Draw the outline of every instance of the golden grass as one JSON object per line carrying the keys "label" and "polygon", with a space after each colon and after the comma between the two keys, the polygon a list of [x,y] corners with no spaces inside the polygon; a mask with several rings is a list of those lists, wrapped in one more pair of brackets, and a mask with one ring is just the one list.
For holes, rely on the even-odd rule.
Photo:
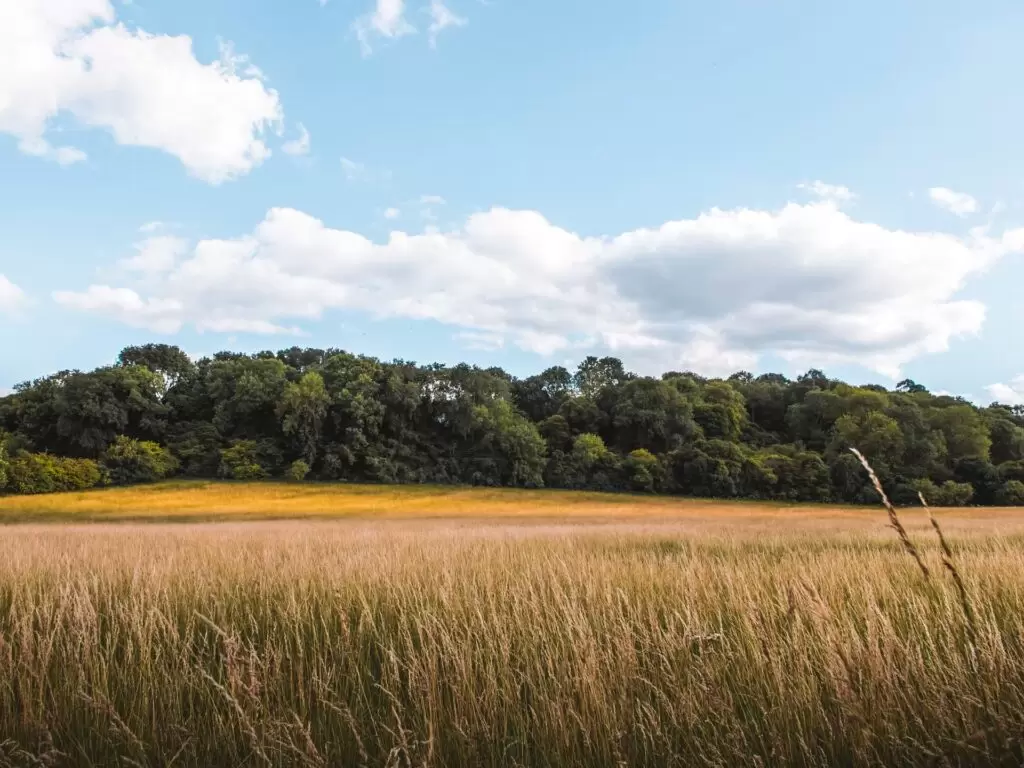
{"label": "golden grass", "polygon": [[[885,512],[647,500],[450,491],[227,486],[193,489],[170,486],[150,495],[218,497],[217,512],[237,509],[230,494],[242,488],[268,515],[349,501],[352,515],[396,514],[354,497],[393,494],[397,507],[452,519],[0,526],[0,765],[532,766],[1021,765],[1024,755],[1024,528],[1014,512],[942,513],[948,543],[972,600],[974,631],[967,626],[955,585],[942,575],[942,552],[923,513],[904,515],[905,530],[934,574],[928,582],[885,525]],[[118,491],[70,496],[90,514],[112,508],[138,511],[147,491],[124,491],[131,504],[103,506]],[[562,519],[543,520],[508,499],[547,499]],[[472,519],[469,505],[442,506],[459,499],[478,501],[487,514],[515,519]]]}
{"label": "golden grass", "polygon": [[[329,518],[420,519],[454,518],[573,519],[618,520],[625,519],[715,517],[726,519],[846,519],[877,520],[878,511],[872,508],[691,499],[673,497],[539,490],[463,488],[436,486],[377,486],[373,485],[199,482],[178,481],[153,485],[34,496],[0,496],[0,522],[43,520],[183,520]],[[979,521],[1020,517],[1024,510],[988,508],[970,511],[971,518]]]}

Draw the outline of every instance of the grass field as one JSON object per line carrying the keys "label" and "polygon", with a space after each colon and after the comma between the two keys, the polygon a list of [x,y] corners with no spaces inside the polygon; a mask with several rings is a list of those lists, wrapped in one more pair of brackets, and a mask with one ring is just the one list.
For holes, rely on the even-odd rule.
{"label": "grass field", "polygon": [[[1024,752],[1024,518],[1020,510],[939,511],[969,600],[966,612],[924,515],[906,512],[903,519],[932,574],[927,581],[886,524],[884,510],[776,506],[568,494],[313,486],[170,485],[155,488],[0,500],[0,520],[93,520],[89,523],[0,525],[0,765],[359,766],[1021,765]],[[289,516],[318,519],[259,521],[245,518]],[[190,522],[203,517],[230,518],[215,524]]]}

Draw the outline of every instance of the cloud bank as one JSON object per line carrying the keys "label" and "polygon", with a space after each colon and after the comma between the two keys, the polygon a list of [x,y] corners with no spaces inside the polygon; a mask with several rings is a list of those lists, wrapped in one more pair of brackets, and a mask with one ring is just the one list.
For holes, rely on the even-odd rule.
{"label": "cloud bank", "polygon": [[986,312],[981,303],[956,297],[966,280],[1024,244],[1024,229],[993,236],[979,229],[962,238],[940,233],[892,230],[853,218],[830,200],[807,204],[791,203],[775,211],[712,209],[696,217],[607,237],[584,237],[553,224],[538,212],[498,208],[472,215],[458,229],[411,234],[397,231],[379,244],[356,232],[331,228],[308,214],[289,208],[272,208],[253,232],[235,238],[186,244],[175,238],[140,244],[133,259],[145,280],[56,292],[53,297],[63,305],[106,315],[133,326],[171,334],[186,326],[208,331],[286,333],[335,309],[362,311],[378,317],[428,319],[451,326],[461,338],[492,347],[509,345],[544,355],[598,353],[617,354],[641,371],[682,367],[714,374],[755,367],[760,356],[771,353],[798,364],[858,363],[892,377],[911,359],[946,349],[952,338],[980,331]]}

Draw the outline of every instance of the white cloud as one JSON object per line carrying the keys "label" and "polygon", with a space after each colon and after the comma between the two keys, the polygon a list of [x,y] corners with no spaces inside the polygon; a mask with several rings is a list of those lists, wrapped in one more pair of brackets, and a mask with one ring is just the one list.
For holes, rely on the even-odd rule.
{"label": "white cloud", "polygon": [[375,0],[375,5],[372,11],[357,19],[352,25],[364,56],[372,53],[372,44],[375,38],[395,39],[416,32],[415,28],[409,23],[405,16],[405,5],[404,0]]}
{"label": "white cloud", "polygon": [[429,45],[434,49],[439,34],[447,28],[465,26],[468,22],[465,18],[457,15],[448,8],[442,0],[431,0],[429,10],[431,21],[428,30]]}
{"label": "white cloud", "polygon": [[401,214],[400,209],[393,207],[389,207],[384,212],[384,216],[386,219],[393,220],[398,218]]}
{"label": "white cloud", "polygon": [[976,199],[969,194],[957,192],[943,187],[933,187],[928,190],[929,197],[935,205],[961,217],[977,212],[979,207]]}
{"label": "white cloud", "polygon": [[986,389],[989,394],[995,401],[1009,405],[1024,405],[1024,375],[1018,375],[1012,379],[1009,383],[997,383],[987,386]]}
{"label": "white cloud", "polygon": [[426,205],[443,205],[447,203],[444,198],[437,195],[422,195],[419,199],[419,203]]}
{"label": "white cloud", "polygon": [[548,222],[539,212],[496,209],[470,216],[459,229],[413,234],[393,232],[385,243],[375,243],[358,233],[333,229],[295,209],[272,209],[252,233],[231,240],[202,240],[156,281],[120,288],[102,285],[54,294],[60,303],[109,315],[140,327],[173,332],[188,324],[202,330],[292,330],[289,324],[318,318],[331,309],[362,310],[375,316],[433,320],[473,335],[471,341],[508,344],[546,355],[575,352],[615,353],[639,370],[690,368],[716,374],[753,366],[766,353],[814,366],[856,362],[894,377],[908,360],[946,349],[951,338],[979,331],[986,307],[956,296],[966,281],[1010,251],[1024,248],[1024,230],[1011,230],[996,238],[976,229],[966,236],[894,230],[854,219],[831,203],[789,204],[777,211],[713,209],[699,216],[605,238],[582,237]]}
{"label": "white cloud", "polygon": [[162,229],[166,226],[163,221],[152,221],[146,223],[139,227],[139,233],[149,234],[154,233]]}
{"label": "white cloud", "polygon": [[27,303],[27,298],[22,289],[13,283],[4,275],[0,273],[0,312],[9,313],[13,313],[23,308]]}
{"label": "white cloud", "polygon": [[155,148],[176,156],[194,176],[215,184],[248,172],[271,154],[262,137],[266,129],[280,125],[281,109],[277,93],[264,85],[258,71],[225,45],[218,60],[205,65],[195,58],[190,37],[155,35],[118,23],[110,0],[4,0],[0,5],[0,45],[5,63],[0,69],[0,130],[18,137],[21,151],[69,164],[83,160],[86,154],[73,147],[52,147],[45,137],[52,119],[66,112],[82,125],[108,130],[119,144]]}
{"label": "white cloud", "polygon": [[310,134],[303,124],[299,123],[298,127],[301,135],[296,139],[288,141],[282,145],[282,150],[287,154],[296,156],[309,154],[311,147],[311,143]]}
{"label": "white cloud", "polygon": [[122,260],[119,265],[128,271],[148,275],[164,273],[172,269],[179,258],[187,254],[190,245],[187,239],[165,235],[150,237],[135,245],[136,252],[134,256]]}
{"label": "white cloud", "polygon": [[840,185],[833,185],[817,180],[810,183],[804,183],[798,184],[798,188],[808,192],[823,200],[832,201],[838,204],[854,200],[856,196],[848,187]]}
{"label": "white cloud", "polygon": [[47,159],[57,163],[62,166],[68,166],[86,160],[88,156],[82,150],[69,146],[54,147],[46,140],[37,136],[22,139],[17,146],[25,154]]}

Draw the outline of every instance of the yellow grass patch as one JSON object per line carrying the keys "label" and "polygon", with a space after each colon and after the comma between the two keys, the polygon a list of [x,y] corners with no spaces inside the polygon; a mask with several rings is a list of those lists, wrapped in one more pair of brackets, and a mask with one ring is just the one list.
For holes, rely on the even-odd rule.
{"label": "yellow grass patch", "polygon": [[[595,520],[679,519],[770,524],[775,519],[806,523],[848,521],[854,525],[880,522],[880,508],[825,505],[801,505],[548,490],[492,489],[428,486],[389,486],[332,484],[241,483],[177,481],[152,485],[33,496],[0,497],[0,522],[64,519],[71,520],[182,520],[328,518],[410,519],[415,518],[504,518],[520,520],[558,519]],[[985,527],[986,522],[1024,520],[1024,509],[938,510],[944,520],[965,518]],[[906,513],[914,525],[921,525],[925,519],[916,510]]]}

